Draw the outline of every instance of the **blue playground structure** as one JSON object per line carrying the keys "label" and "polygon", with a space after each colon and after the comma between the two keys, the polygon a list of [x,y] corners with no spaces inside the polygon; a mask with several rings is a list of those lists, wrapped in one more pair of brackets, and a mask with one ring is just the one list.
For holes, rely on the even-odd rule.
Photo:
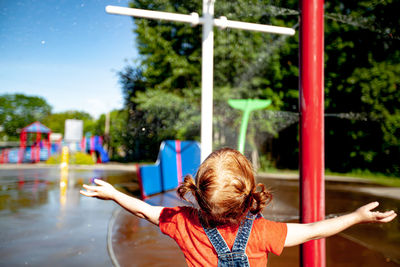
{"label": "blue playground structure", "polygon": [[103,141],[101,136],[87,136],[82,139],[81,146],[81,151],[84,152],[90,153],[91,155],[96,154],[97,162],[98,163],[105,163],[109,161],[108,153],[104,150],[103,145]]}
{"label": "blue playground structure", "polygon": [[194,141],[166,140],[161,143],[157,161],[154,165],[146,165],[138,166],[138,176],[141,194],[142,199],[143,199],[151,195],[167,191],[176,188],[182,182],[184,177],[188,174],[194,176],[200,164],[200,146],[198,142]]}

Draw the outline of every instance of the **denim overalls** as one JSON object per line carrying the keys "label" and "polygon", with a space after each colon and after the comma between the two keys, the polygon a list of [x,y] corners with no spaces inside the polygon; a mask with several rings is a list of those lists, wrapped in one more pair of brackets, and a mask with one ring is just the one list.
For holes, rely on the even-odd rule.
{"label": "denim overalls", "polygon": [[[208,229],[202,224],[204,230],[207,236],[217,253],[218,257],[218,267],[248,266],[250,266],[245,251],[247,244],[251,231],[254,220],[263,216],[259,214],[255,215],[249,212],[242,222],[239,227],[237,235],[235,239],[234,244],[231,251],[224,240],[221,235],[216,228]],[[200,222],[202,221],[200,217]]]}

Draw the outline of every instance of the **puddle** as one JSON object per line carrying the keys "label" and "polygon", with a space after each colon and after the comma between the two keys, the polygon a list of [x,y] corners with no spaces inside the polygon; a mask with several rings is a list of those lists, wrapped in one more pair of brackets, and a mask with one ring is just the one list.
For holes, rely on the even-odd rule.
{"label": "puddle", "polygon": [[100,170],[70,170],[66,175],[62,175],[60,169],[56,167],[41,169],[35,168],[31,169],[5,170],[0,170],[0,259],[0,266],[23,266],[27,265],[40,266],[112,266],[107,247],[107,227],[113,211],[117,206],[112,202],[82,197],[79,193],[82,183],[88,183],[95,177],[104,179],[114,184],[127,183],[136,177],[135,173],[126,171]]}

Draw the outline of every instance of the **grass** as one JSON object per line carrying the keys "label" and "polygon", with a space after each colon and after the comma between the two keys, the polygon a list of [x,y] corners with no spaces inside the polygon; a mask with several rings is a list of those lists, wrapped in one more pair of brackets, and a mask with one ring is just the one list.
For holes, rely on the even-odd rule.
{"label": "grass", "polygon": [[[329,170],[325,170],[325,175],[339,176],[355,178],[364,179],[376,184],[392,187],[400,187],[400,177],[391,176],[385,175],[381,173],[372,173],[368,171],[357,170],[347,173],[339,173],[333,172]],[[299,172],[298,170],[278,169],[271,167],[266,168],[260,168],[259,171],[264,172],[270,173],[289,174],[298,174]]]}
{"label": "grass", "polygon": [[325,174],[327,175],[331,175],[349,177],[364,179],[368,180],[374,183],[386,186],[395,187],[400,187],[400,177],[389,176],[379,173],[372,173],[368,171],[364,171],[356,170],[352,172],[348,173],[337,173],[326,170]]}

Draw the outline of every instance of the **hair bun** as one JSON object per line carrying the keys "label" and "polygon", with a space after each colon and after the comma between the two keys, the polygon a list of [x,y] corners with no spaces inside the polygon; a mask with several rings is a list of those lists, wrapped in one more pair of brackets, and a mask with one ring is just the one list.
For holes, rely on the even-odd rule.
{"label": "hair bun", "polygon": [[271,193],[265,188],[265,185],[261,184],[261,183],[256,186],[260,188],[260,190],[259,191],[255,191],[251,193],[251,195],[253,199],[253,201],[250,206],[250,211],[254,214],[261,212],[265,206],[269,204],[273,198]]}
{"label": "hair bun", "polygon": [[191,202],[184,196],[189,192],[193,195],[195,195],[196,190],[197,192],[197,187],[194,180],[191,175],[186,175],[184,178],[184,180],[178,188],[177,191],[178,196],[182,199],[187,200],[185,201]]}

